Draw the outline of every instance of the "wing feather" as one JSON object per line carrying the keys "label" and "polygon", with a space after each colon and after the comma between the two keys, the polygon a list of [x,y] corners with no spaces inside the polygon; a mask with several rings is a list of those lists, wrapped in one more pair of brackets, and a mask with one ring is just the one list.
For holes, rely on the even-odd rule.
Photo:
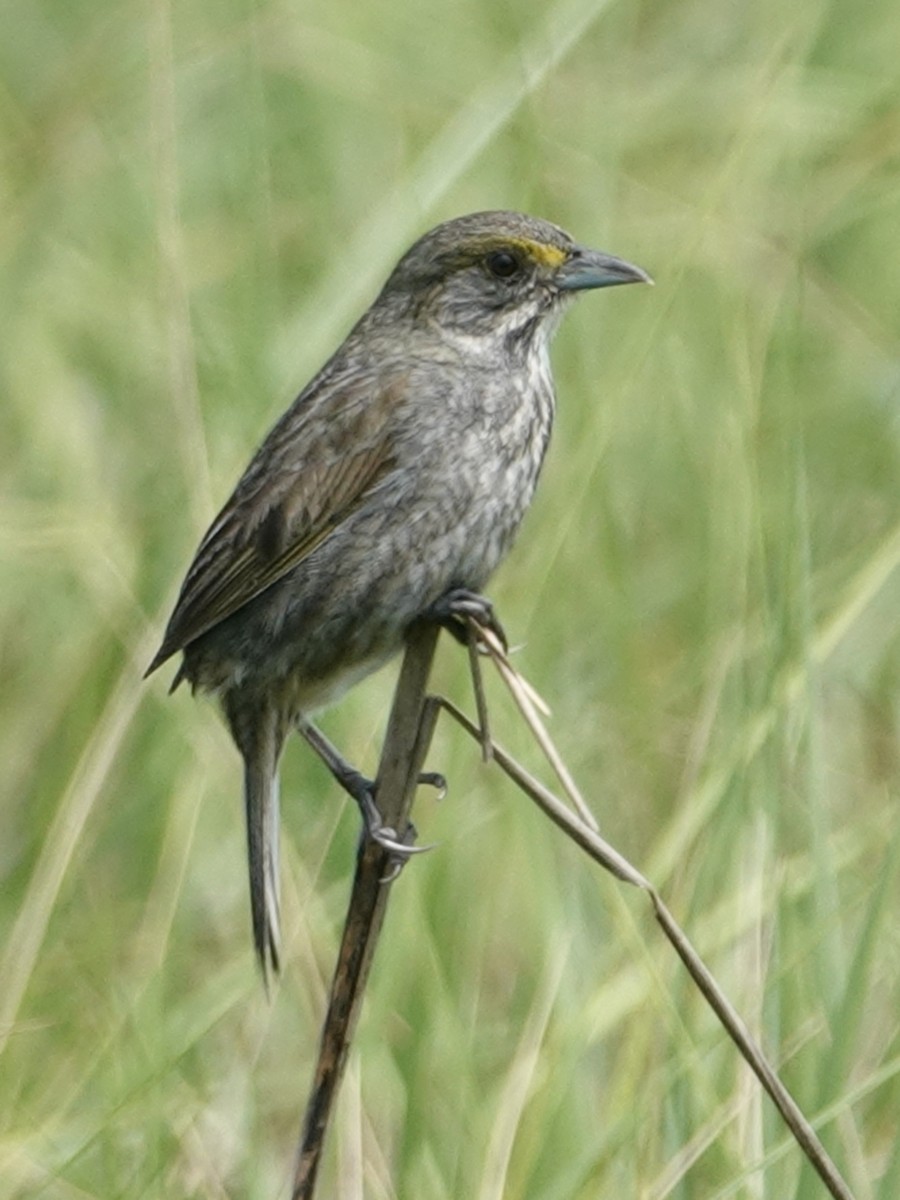
{"label": "wing feather", "polygon": [[389,418],[396,405],[398,382],[381,388],[372,400],[372,388],[360,396],[358,388],[330,389],[324,403],[308,403],[298,412],[303,395],[274,428],[203,539],[186,576],[160,648],[147,671],[148,675],[179,650],[236,612],[302,562],[359,506],[367,494],[394,466],[389,435]]}

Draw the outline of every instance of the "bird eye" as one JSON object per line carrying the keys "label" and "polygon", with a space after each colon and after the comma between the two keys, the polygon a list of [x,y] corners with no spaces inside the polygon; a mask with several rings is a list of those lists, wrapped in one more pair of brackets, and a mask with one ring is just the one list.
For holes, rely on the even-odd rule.
{"label": "bird eye", "polygon": [[502,279],[507,279],[519,272],[520,264],[515,255],[507,251],[496,251],[487,256],[486,263],[489,271],[495,276]]}

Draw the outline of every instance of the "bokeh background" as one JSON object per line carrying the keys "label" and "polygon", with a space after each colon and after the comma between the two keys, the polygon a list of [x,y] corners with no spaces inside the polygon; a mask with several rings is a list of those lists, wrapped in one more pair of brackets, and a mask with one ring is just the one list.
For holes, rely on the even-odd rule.
{"label": "bokeh background", "polygon": [[[526,673],[554,709],[550,727],[609,838],[653,878],[812,1118],[861,1200],[900,1196],[900,1026],[898,682],[900,671],[900,9],[894,0],[723,3],[719,0],[453,0],[433,8],[397,0],[23,1],[5,5],[0,54],[0,762],[0,1196],[60,1198],[285,1196],[355,849],[358,817],[299,742],[284,767],[285,976],[267,1003],[251,958],[238,761],[213,707],[141,679],[196,541],[270,423],[337,344],[409,241],[439,219],[481,207],[515,207],[554,219],[583,240],[644,264],[658,285],[585,297],[554,346],[560,415],[542,486],[518,545],[491,589]],[[652,922],[647,902],[591,867],[453,728],[441,727],[429,761],[452,782],[444,803],[422,792],[416,816],[422,840],[439,843],[397,882],[324,1170],[322,1196],[567,1200],[598,1197],[817,1198],[823,1192]],[[325,728],[364,769],[374,765],[395,672],[386,669],[324,717]],[[490,681],[495,734],[535,770],[539,758],[502,691]],[[442,645],[433,684],[470,707],[463,654]]]}

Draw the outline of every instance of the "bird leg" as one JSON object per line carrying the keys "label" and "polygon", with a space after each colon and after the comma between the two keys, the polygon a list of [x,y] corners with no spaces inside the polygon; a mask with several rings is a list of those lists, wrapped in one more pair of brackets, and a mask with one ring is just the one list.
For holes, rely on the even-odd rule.
{"label": "bird leg", "polygon": [[[404,840],[399,840],[394,830],[384,824],[375,800],[376,784],[348,763],[329,739],[301,713],[296,718],[296,728],[324,763],[340,786],[346,791],[357,804],[361,813],[366,833],[376,843],[402,860],[429,847],[417,847]],[[442,795],[446,790],[446,780],[437,772],[427,772],[419,775],[419,783],[434,786]],[[414,834],[414,829],[410,826],[407,834]]]}
{"label": "bird leg", "polygon": [[508,648],[508,641],[503,627],[495,613],[492,602],[485,596],[465,588],[460,587],[452,589],[443,595],[428,611],[425,616],[435,621],[463,645],[469,645],[469,629],[467,618],[473,618],[484,628],[492,632],[499,640],[505,653]]}

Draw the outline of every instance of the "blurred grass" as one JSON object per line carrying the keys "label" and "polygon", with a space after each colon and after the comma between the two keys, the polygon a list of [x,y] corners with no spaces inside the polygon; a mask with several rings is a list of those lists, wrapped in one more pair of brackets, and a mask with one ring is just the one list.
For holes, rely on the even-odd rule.
{"label": "blurred grass", "polygon": [[[611,1],[444,6],[439,16],[409,4],[103,4],[93,0],[39,0],[7,7],[0,52],[0,388],[0,656],[0,880],[0,1195],[14,1197],[283,1196],[353,858],[357,821],[300,746],[287,757],[284,786],[287,971],[272,1005],[265,1003],[251,961],[236,760],[212,710],[139,681],[194,543],[268,424],[332,349],[408,242],[437,219],[478,207],[532,210],[651,269],[659,287],[585,299],[567,320],[554,351],[561,407],[551,459],[522,539],[492,589],[524,669],[554,708],[553,731],[610,838],[651,873],[810,1114],[862,1200],[900,1195],[898,866],[900,513],[900,280],[891,253],[900,238],[900,11],[892,3],[645,4]],[[441,847],[406,871],[395,892],[321,1193],[344,1197],[798,1197],[822,1194],[636,898],[594,872],[449,729],[440,729],[431,758],[452,780],[445,804],[420,803],[420,834]],[[392,677],[387,671],[351,693],[325,724],[360,765],[373,764]],[[529,763],[535,754],[494,688],[496,733]],[[444,648],[435,684],[467,699],[464,664]]]}

